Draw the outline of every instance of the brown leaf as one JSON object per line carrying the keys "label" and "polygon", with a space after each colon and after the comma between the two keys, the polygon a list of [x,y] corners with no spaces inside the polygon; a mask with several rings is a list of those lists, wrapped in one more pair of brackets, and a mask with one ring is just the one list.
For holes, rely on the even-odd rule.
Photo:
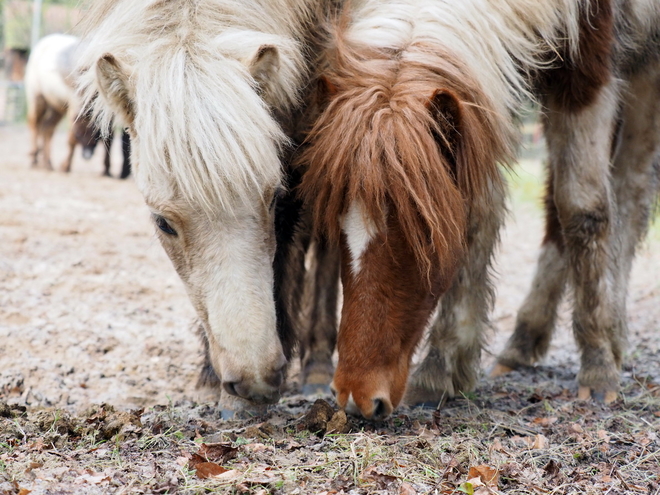
{"label": "brown leaf", "polygon": [[546,449],[548,446],[549,442],[547,438],[543,435],[539,434],[537,434],[530,446],[531,449],[539,450]]}
{"label": "brown leaf", "polygon": [[374,483],[381,489],[386,489],[389,485],[397,480],[397,477],[390,475],[384,474],[379,471],[378,467],[374,466],[370,466],[364,470],[360,477],[363,481],[369,483],[369,482]]}
{"label": "brown leaf", "polygon": [[220,475],[228,471],[228,470],[217,464],[212,462],[203,462],[196,465],[196,473],[198,477],[202,479],[206,479]]}
{"label": "brown leaf", "polygon": [[332,417],[328,422],[326,428],[326,434],[332,434],[330,433],[340,434],[347,433],[350,429],[347,416],[344,410],[338,410]]}
{"label": "brown leaf", "polygon": [[555,460],[550,460],[543,469],[544,469],[544,476],[549,477],[553,477],[557,476],[560,472],[561,464],[554,461]]}
{"label": "brown leaf", "polygon": [[18,495],[28,495],[32,491],[25,488],[21,488],[19,492],[18,491]]}
{"label": "brown leaf", "polygon": [[480,465],[478,466],[470,467],[468,475],[468,479],[479,478],[484,485],[491,487],[497,487],[499,480],[499,471],[496,469],[487,465]]}
{"label": "brown leaf", "polygon": [[575,432],[576,433],[583,433],[584,430],[583,429],[579,424],[575,423],[572,423],[570,427],[571,431]]}
{"label": "brown leaf", "polygon": [[555,417],[550,417],[540,418],[536,417],[532,422],[534,424],[541,425],[539,426],[547,427],[557,422],[559,418]]}
{"label": "brown leaf", "polygon": [[317,399],[305,416],[304,416],[299,424],[300,430],[305,429],[313,433],[325,433],[328,423],[335,414],[333,407],[323,399]]}
{"label": "brown leaf", "polygon": [[403,482],[405,483],[402,483],[399,489],[399,495],[416,495],[417,493],[412,486],[408,483]]}
{"label": "brown leaf", "polygon": [[197,454],[209,462],[215,462],[221,464],[223,464],[236,457],[239,449],[228,443],[203,443],[200,448]]}

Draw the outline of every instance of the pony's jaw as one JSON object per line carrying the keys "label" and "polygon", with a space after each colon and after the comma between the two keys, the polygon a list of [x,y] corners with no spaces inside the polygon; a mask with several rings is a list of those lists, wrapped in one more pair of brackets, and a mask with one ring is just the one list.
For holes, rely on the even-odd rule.
{"label": "pony's jaw", "polygon": [[209,354],[214,368],[227,392],[257,403],[272,403],[278,400],[287,362],[277,332],[273,285],[274,227],[272,215],[264,206],[259,214],[252,211],[241,211],[238,205],[231,213],[221,214],[211,218],[205,213],[182,200],[167,203],[151,204],[153,210],[163,215],[177,232],[176,236],[169,235],[158,230],[158,237],[176,269],[203,324],[209,344]]}

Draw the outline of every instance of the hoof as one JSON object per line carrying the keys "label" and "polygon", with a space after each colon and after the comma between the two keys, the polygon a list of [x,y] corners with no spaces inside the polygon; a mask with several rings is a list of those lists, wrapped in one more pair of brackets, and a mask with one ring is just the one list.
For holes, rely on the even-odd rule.
{"label": "hoof", "polygon": [[591,399],[605,404],[609,404],[615,401],[618,397],[617,391],[613,390],[597,391],[593,390],[589,387],[579,386],[578,391],[578,400],[587,400]]}
{"label": "hoof", "polygon": [[489,373],[490,378],[495,378],[509,373],[515,370],[505,365],[498,363],[496,363]]}
{"label": "hoof", "polygon": [[439,409],[454,395],[445,390],[432,390],[424,387],[414,386],[410,386],[406,392],[403,403],[411,407],[421,407],[427,409]]}
{"label": "hoof", "polygon": [[331,390],[329,385],[321,383],[308,383],[302,386],[302,391],[303,395],[307,396],[326,395],[331,395]]}

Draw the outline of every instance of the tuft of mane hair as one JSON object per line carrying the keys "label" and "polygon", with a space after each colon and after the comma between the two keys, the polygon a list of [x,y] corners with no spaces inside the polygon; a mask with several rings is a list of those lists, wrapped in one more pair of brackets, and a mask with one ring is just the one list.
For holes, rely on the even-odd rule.
{"label": "tuft of mane hair", "polygon": [[[94,68],[98,61],[110,55],[125,74],[129,98],[135,119],[131,127],[140,129],[136,175],[137,184],[168,176],[179,188],[184,198],[211,212],[218,203],[229,209],[237,202],[250,197],[264,184],[276,184],[281,176],[279,153],[287,141],[272,112],[297,106],[300,87],[307,73],[304,49],[301,44],[304,27],[311,19],[314,2],[309,0],[105,0],[93,3],[83,27],[85,44],[79,63],[81,93],[87,106],[92,108],[103,130],[115,116],[102,97],[98,99],[99,85]],[[248,69],[250,62],[264,45],[277,49],[277,70],[261,81],[254,80]]]}
{"label": "tuft of mane hair", "polygon": [[400,56],[389,50],[377,50],[367,47],[354,49],[344,44],[339,36],[335,36],[337,46],[330,56],[332,68],[324,74],[331,93],[329,104],[308,135],[308,143],[299,160],[309,165],[301,187],[303,198],[311,208],[316,225],[333,240],[337,240],[341,231],[341,219],[353,202],[360,201],[370,222],[382,231],[388,213],[396,216],[423,272],[428,273],[431,268],[456,266],[455,256],[463,251],[469,203],[484,194],[500,179],[496,164],[511,157],[508,138],[497,125],[497,118],[483,94],[475,90],[477,86],[466,81],[468,70],[457,60],[438,51],[437,47],[420,44],[412,45]]}
{"label": "tuft of mane hair", "polygon": [[524,100],[530,98],[529,76],[557,62],[547,53],[566,53],[579,58],[579,13],[590,6],[589,0],[449,0],[351,0],[330,30],[332,44],[327,50],[318,75],[327,82],[327,105],[308,136],[308,145],[299,159],[310,167],[300,188],[315,217],[315,224],[335,240],[340,234],[340,221],[352,202],[360,199],[371,222],[381,229],[389,207],[393,209],[422,269],[429,270],[434,260],[446,260],[459,239],[463,241],[467,211],[471,202],[482,199],[500,179],[496,166],[512,162],[519,139],[516,117]]}

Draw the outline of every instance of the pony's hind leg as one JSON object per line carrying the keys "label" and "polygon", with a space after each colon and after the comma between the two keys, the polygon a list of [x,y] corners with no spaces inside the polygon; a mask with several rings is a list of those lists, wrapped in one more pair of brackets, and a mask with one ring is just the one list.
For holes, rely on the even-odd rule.
{"label": "pony's hind leg", "polygon": [[68,146],[69,150],[67,156],[62,164],[61,169],[62,172],[67,173],[71,172],[71,167],[77,141],[75,133],[75,129],[73,125],[69,131],[68,136]]}
{"label": "pony's hind leg", "polygon": [[306,309],[307,317],[300,329],[300,351],[302,374],[303,393],[307,395],[318,393],[328,393],[334,370],[332,356],[336,345],[337,333],[337,303],[339,284],[339,256],[338,249],[321,240],[317,240],[312,243],[309,250],[308,267],[306,278],[306,298],[309,304]]}
{"label": "pony's hind leg", "polygon": [[621,249],[617,228],[617,209],[610,179],[611,146],[619,103],[616,83],[612,81],[599,90],[592,104],[577,111],[566,108],[553,101],[548,106],[548,123],[546,135],[550,152],[550,164],[554,177],[554,193],[558,217],[562,229],[569,275],[574,291],[573,331],[581,353],[581,368],[578,376],[579,398],[597,397],[609,401],[615,397],[618,386],[626,326],[625,313],[625,292],[622,288],[619,274]]}
{"label": "pony's hind leg", "polygon": [[42,128],[42,123],[47,110],[47,104],[45,99],[40,95],[38,95],[28,99],[28,113],[27,118],[29,127],[31,132],[32,142],[32,148],[31,153],[32,161],[31,166],[35,168],[38,164],[38,157],[41,150],[40,147],[40,140]]}
{"label": "pony's hind leg", "polygon": [[53,170],[51,159],[51,150],[52,138],[58,123],[62,120],[64,113],[57,110],[51,106],[47,106],[40,127],[40,133],[43,137],[43,147],[41,151],[41,163],[46,169]]}
{"label": "pony's hind leg", "polygon": [[627,289],[629,276],[637,245],[644,236],[650,223],[652,206],[658,191],[658,172],[660,144],[660,64],[656,64],[653,70],[647,70],[632,77],[623,102],[619,146],[616,153],[612,171],[612,178],[617,199],[621,242],[621,284],[623,291]]}
{"label": "pony's hind leg", "polygon": [[493,378],[523,366],[529,366],[533,364],[547,353],[556,321],[558,306],[565,291],[567,275],[567,266],[564,250],[564,242],[554,197],[554,176],[549,166],[547,176],[545,205],[546,219],[546,232],[543,242],[535,276],[530,290],[518,314],[514,331],[503,350],[498,357],[496,364],[490,374]]}
{"label": "pony's hind leg", "polygon": [[470,391],[474,387],[479,376],[479,365],[486,332],[489,327],[489,315],[494,302],[494,289],[491,279],[491,267],[494,250],[499,239],[499,232],[506,212],[504,187],[492,186],[491,196],[471,205],[469,230],[467,238],[468,248],[467,259],[459,271],[451,288],[441,299],[437,314],[431,326],[429,338],[429,352],[409,380],[405,401],[410,405],[422,404],[434,407],[458,393]]}

